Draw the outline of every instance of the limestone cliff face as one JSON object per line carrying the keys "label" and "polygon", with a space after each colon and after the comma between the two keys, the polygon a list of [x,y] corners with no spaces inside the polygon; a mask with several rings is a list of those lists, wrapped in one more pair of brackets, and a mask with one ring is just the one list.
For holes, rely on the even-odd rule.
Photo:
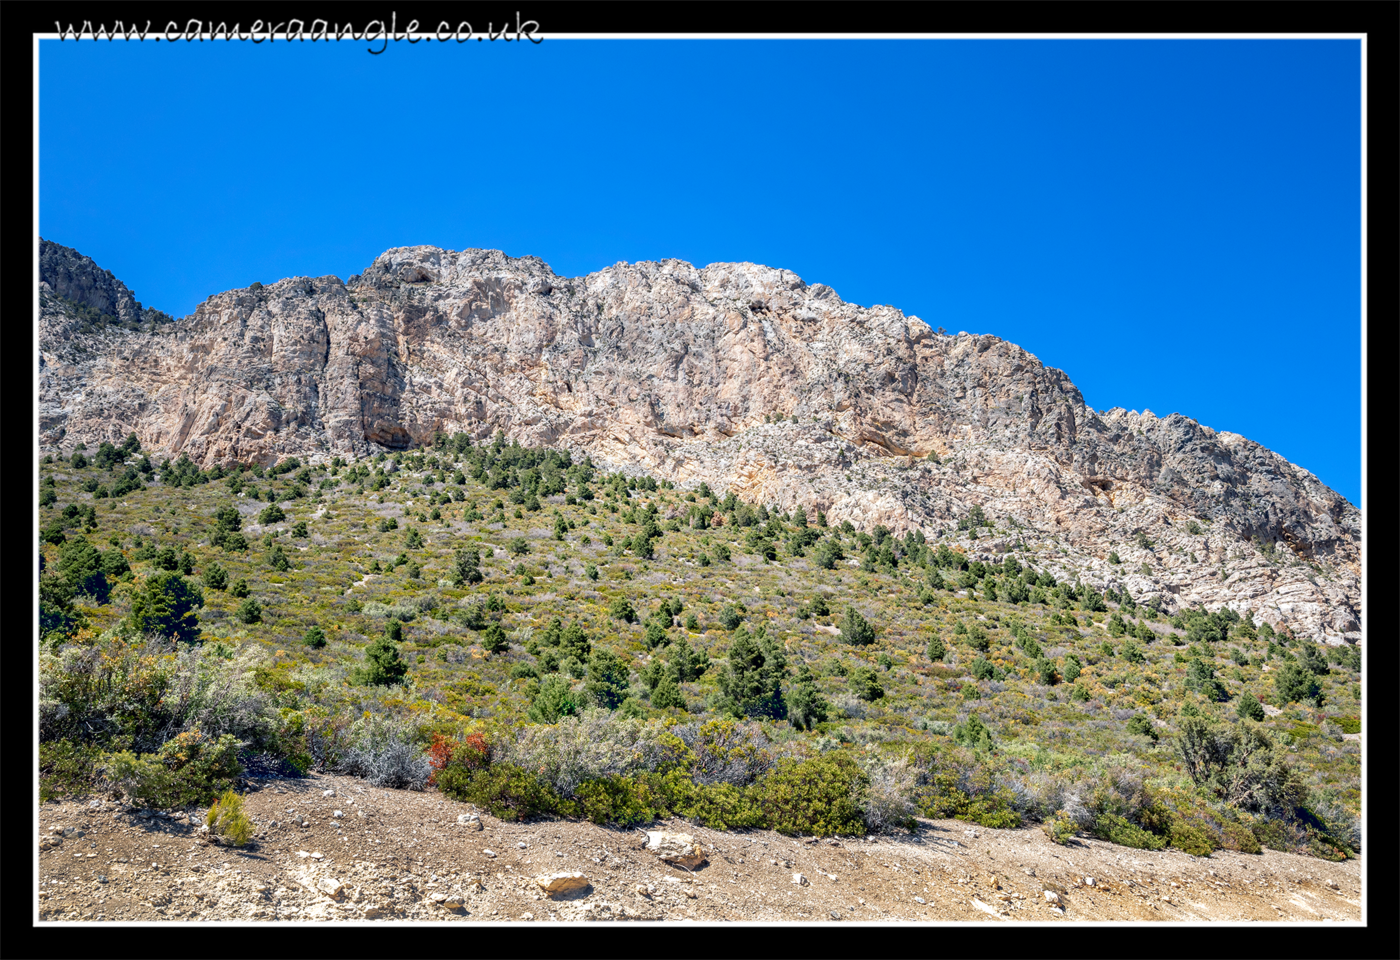
{"label": "limestone cliff face", "polygon": [[949,533],[974,504],[999,523],[999,539],[968,542],[974,553],[1031,548],[1041,560],[1094,583],[1127,585],[1137,597],[1160,596],[1165,607],[1226,603],[1334,642],[1360,630],[1360,511],[1304,470],[1239,435],[1216,432],[1183,416],[1090,409],[1064,373],[995,336],[944,336],[890,306],[861,308],[784,270],[744,263],[696,267],[678,260],[618,265],[581,278],[559,278],[539,258],[510,258],[497,251],[409,247],[386,251],[359,277],[300,278],[214,295],[177,323],[74,334],[70,304],[48,298],[41,309],[41,442],[118,440],[133,428],[147,446],[208,464],[366,453],[426,442],[438,431],[487,437],[499,429],[523,443],[561,445],[609,467],[722,488],[788,509],[798,504],[859,526]]}

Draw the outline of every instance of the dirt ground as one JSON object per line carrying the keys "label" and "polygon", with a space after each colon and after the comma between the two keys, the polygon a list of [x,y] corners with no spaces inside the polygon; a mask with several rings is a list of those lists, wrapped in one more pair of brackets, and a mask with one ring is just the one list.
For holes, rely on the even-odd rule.
{"label": "dirt ground", "polygon": [[[303,780],[251,780],[244,803],[258,831],[249,846],[235,850],[201,841],[202,810],[190,816],[153,814],[102,798],[53,802],[38,807],[39,846],[35,908],[38,923],[97,921],[547,922],[584,920],[805,922],[974,921],[1015,923],[1089,921],[1250,921],[1303,923],[1362,920],[1362,860],[1339,864],[1271,851],[1258,855],[1219,852],[1205,859],[1175,852],[1148,852],[1085,839],[1057,847],[1037,827],[996,831],[957,821],[921,821],[917,834],[813,841],[766,832],[724,833],[673,821],[648,828],[691,834],[709,860],[692,871],[665,863],[645,849],[645,832],[570,821],[506,823],[485,814],[461,824],[458,817],[476,811],[436,793],[380,789],[349,777],[313,775]],[[535,878],[560,872],[582,872],[587,885],[569,894],[548,898]]]}

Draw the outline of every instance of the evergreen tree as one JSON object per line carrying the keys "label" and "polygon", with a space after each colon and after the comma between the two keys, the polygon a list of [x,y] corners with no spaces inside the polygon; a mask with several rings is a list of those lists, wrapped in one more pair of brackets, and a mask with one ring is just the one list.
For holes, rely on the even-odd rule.
{"label": "evergreen tree", "polygon": [[851,605],[847,610],[841,626],[842,637],[850,644],[862,646],[875,642],[876,636],[874,627]]}
{"label": "evergreen tree", "polygon": [[740,626],[735,630],[734,639],[729,651],[727,669],[719,678],[723,710],[738,718],[751,717],[782,719],[787,715],[781,683],[786,664],[781,650],[768,639],[762,628],[756,637]]}
{"label": "evergreen tree", "polygon": [[326,636],[321,627],[317,625],[313,625],[305,634],[303,638],[303,644],[309,647],[318,649],[326,646],[327,642]]}
{"label": "evergreen tree", "polygon": [[481,634],[481,642],[484,650],[493,654],[505,653],[509,648],[509,643],[505,633],[498,623],[490,623]]}
{"label": "evergreen tree", "polygon": [[211,563],[206,566],[203,577],[204,585],[211,589],[221,591],[227,588],[228,578],[226,570],[216,563]]}
{"label": "evergreen tree", "polygon": [[942,662],[946,655],[947,649],[945,642],[935,634],[930,640],[926,649],[926,653],[930,660],[934,662]]}
{"label": "evergreen tree", "polygon": [[588,698],[604,708],[611,710],[620,706],[627,696],[629,683],[629,672],[623,660],[615,654],[606,650],[598,650],[593,653],[588,662],[587,675],[584,691]]}
{"label": "evergreen tree", "polygon": [[183,642],[196,642],[200,636],[196,608],[203,606],[203,596],[199,589],[176,572],[157,572],[147,578],[134,596],[128,622],[131,628],[140,633],[154,633]]}
{"label": "evergreen tree", "polygon": [[552,674],[543,681],[528,711],[529,719],[537,723],[552,725],[559,722],[562,717],[574,715],[578,712],[579,705],[568,680],[557,674]]}
{"label": "evergreen tree", "polygon": [[1241,696],[1236,709],[1237,715],[1242,718],[1256,721],[1264,721],[1266,714],[1261,704],[1253,693],[1247,691]]}
{"label": "evergreen tree", "polygon": [[480,553],[478,549],[474,548],[469,550],[465,549],[457,550],[454,557],[453,576],[454,586],[460,587],[466,584],[474,584],[482,582],[483,576],[479,568],[480,564]]}
{"label": "evergreen tree", "polygon": [[794,685],[786,696],[789,721],[798,729],[809,730],[819,723],[825,722],[829,712],[829,704],[818,690],[815,679],[807,665],[803,664],[799,669]]}
{"label": "evergreen tree", "polygon": [[674,676],[668,671],[663,671],[659,678],[656,686],[651,695],[652,706],[657,709],[678,708],[682,710],[686,709],[686,702]]}
{"label": "evergreen tree", "polygon": [[[378,686],[388,686],[402,684],[409,667],[401,658],[397,644],[392,636],[387,632],[367,647],[365,653],[365,664],[358,675],[363,685]],[[397,620],[390,623],[397,624]]]}
{"label": "evergreen tree", "polygon": [[110,587],[103,565],[103,558],[97,549],[82,536],[78,536],[60,546],[57,569],[70,583],[74,594],[88,594],[104,604],[108,599]]}

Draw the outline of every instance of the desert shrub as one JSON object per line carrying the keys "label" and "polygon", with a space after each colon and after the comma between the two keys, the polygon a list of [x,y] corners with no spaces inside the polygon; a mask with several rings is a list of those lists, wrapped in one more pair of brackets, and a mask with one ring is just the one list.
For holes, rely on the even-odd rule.
{"label": "desert shrub", "polygon": [[769,741],[757,723],[738,723],[730,718],[721,718],[703,722],[677,725],[671,730],[690,751],[689,776],[697,784],[708,786],[724,783],[739,787],[750,785],[770,770],[774,762]]}
{"label": "desert shrub", "polygon": [[910,760],[915,776],[913,799],[920,815],[934,818],[952,818],[974,822],[993,828],[1019,827],[1021,821],[1016,795],[1008,785],[1000,780],[983,755],[958,747],[941,748],[925,744],[916,748]]}
{"label": "desert shrub", "polygon": [[40,803],[60,799],[66,795],[77,795],[91,793],[97,779],[97,770],[101,757],[101,749],[98,745],[69,740],[58,740],[39,743]]}
{"label": "desert shrub", "polygon": [[1221,723],[1197,716],[1182,717],[1175,747],[1191,780],[1209,795],[1241,809],[1253,811],[1290,811],[1303,801],[1305,790],[1300,774],[1289,765],[1285,755],[1260,727],[1248,721]]}
{"label": "desert shrub", "polygon": [[651,822],[669,815],[670,811],[668,784],[662,779],[644,776],[636,777],[608,776],[603,778],[585,781],[578,786],[573,797],[583,817],[595,823],[628,826]]}
{"label": "desert shrub", "polygon": [[1159,740],[1160,735],[1148,717],[1142,714],[1135,714],[1127,721],[1126,728],[1130,733],[1151,738],[1155,742]]}
{"label": "desert shrub", "polygon": [[428,783],[439,786],[445,794],[451,795],[460,792],[474,773],[489,764],[493,755],[489,743],[481,733],[470,734],[460,741],[450,739],[439,733],[435,733],[426,753],[430,769]]}
{"label": "desert shrub", "polygon": [[420,613],[419,609],[415,604],[403,602],[389,604],[373,601],[363,604],[362,611],[366,616],[381,617],[398,620],[402,622],[410,622]]}
{"label": "desert shrub", "polygon": [[916,785],[915,772],[906,758],[876,757],[865,760],[862,765],[866,778],[866,787],[860,801],[861,811],[868,830],[878,833],[891,832],[897,828],[912,830],[916,827],[914,794]]}
{"label": "desert shrub", "polygon": [[234,847],[243,847],[252,837],[255,830],[244,809],[242,798],[230,788],[214,801],[207,812],[205,823],[209,830],[210,836],[222,843]]}
{"label": "desert shrub", "polygon": [[105,755],[104,760],[106,778],[117,788],[137,802],[147,806],[169,808],[201,804],[229,789],[242,770],[237,757],[241,744],[236,737],[226,734],[213,741],[197,731],[186,731],[166,742],[155,753],[140,755],[125,750]]}
{"label": "desert shrub", "polygon": [[763,828],[768,822],[752,788],[743,789],[730,783],[697,784],[687,779],[682,782],[672,806],[675,813],[701,825],[718,830],[737,830]]}
{"label": "desert shrub", "polygon": [[375,786],[421,790],[427,782],[431,771],[428,759],[415,741],[413,730],[404,722],[391,717],[371,715],[355,722],[349,732],[349,746],[333,770],[337,773],[365,779]]}
{"label": "desert shrub", "polygon": [[476,804],[501,820],[516,821],[536,816],[573,812],[574,806],[565,802],[558,794],[534,773],[508,762],[496,762],[474,771],[458,780],[447,781],[441,774],[439,780],[441,790],[452,799]]}
{"label": "desert shrub", "polygon": [[1042,823],[1042,829],[1050,840],[1059,845],[1066,845],[1075,835],[1077,828],[1075,821],[1064,811],[1060,810]]}
{"label": "desert shrub", "polygon": [[613,776],[625,776],[644,771],[663,771],[690,763],[690,754],[683,741],[658,725],[624,717],[607,710],[590,709],[575,717],[562,718],[554,726],[532,726],[521,729],[513,742],[501,744],[502,759],[534,771],[560,796],[572,796],[581,782]]}
{"label": "desert shrub", "polygon": [[781,759],[774,770],[756,786],[756,799],[771,829],[783,834],[856,835],[866,830],[858,799],[863,791],[865,778],[855,761],[843,753],[831,753],[804,760],[788,757]]}
{"label": "desert shrub", "polygon": [[1093,831],[1098,837],[1112,843],[1137,849],[1158,850],[1167,845],[1164,839],[1130,822],[1123,817],[1116,814],[1103,814],[1095,820]]}

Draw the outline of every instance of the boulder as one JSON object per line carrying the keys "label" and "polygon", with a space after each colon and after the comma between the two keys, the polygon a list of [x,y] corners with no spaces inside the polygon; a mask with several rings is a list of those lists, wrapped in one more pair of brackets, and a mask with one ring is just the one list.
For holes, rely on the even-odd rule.
{"label": "boulder", "polygon": [[706,862],[706,856],[703,850],[691,835],[673,833],[662,831],[648,831],[646,849],[663,861],[690,870]]}
{"label": "boulder", "polygon": [[591,890],[591,884],[587,876],[580,872],[561,872],[535,878],[536,882],[547,896],[554,898],[581,895]]}

